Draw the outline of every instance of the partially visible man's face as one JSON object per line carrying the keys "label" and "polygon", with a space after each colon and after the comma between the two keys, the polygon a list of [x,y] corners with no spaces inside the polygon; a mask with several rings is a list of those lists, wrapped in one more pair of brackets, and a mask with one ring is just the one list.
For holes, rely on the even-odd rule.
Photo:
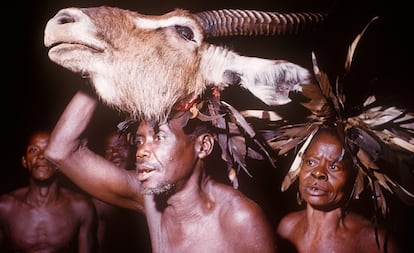
{"label": "partially visible man's face", "polygon": [[126,169],[131,161],[132,152],[132,148],[129,144],[125,135],[121,135],[115,131],[106,136],[104,144],[104,154],[106,159],[107,159],[119,167],[119,168]]}
{"label": "partially visible man's face", "polygon": [[141,122],[136,132],[135,140],[137,149],[136,154],[136,162],[138,177],[142,184],[143,194],[157,194],[169,191],[173,188],[177,190],[186,182],[193,172],[193,169],[198,157],[195,151],[194,140],[186,135],[184,133],[179,119],[172,119],[169,123],[158,126],[145,121]]}
{"label": "partially visible man's face", "polygon": [[304,155],[303,162],[299,176],[299,190],[304,200],[309,204],[316,208],[327,209],[336,208],[346,197],[348,184],[353,183],[349,180],[351,173],[351,165],[344,160],[344,150],[341,143],[336,137],[326,133],[322,133],[313,140]]}
{"label": "partially visible man's face", "polygon": [[39,132],[32,135],[26,150],[26,154],[22,158],[22,162],[24,167],[28,169],[33,179],[41,181],[50,179],[54,176],[56,171],[56,167],[44,157],[44,151],[48,145],[50,134],[43,132]]}

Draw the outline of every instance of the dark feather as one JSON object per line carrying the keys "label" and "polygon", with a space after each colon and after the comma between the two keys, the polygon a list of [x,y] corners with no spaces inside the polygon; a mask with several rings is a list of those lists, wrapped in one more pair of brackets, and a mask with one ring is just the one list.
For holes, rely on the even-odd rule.
{"label": "dark feather", "polygon": [[290,186],[297,178],[299,174],[301,166],[303,159],[303,155],[304,153],[318,129],[318,128],[319,127],[315,126],[313,128],[309,128],[310,131],[306,137],[306,140],[301,147],[296,155],[296,156],[287,174],[283,180],[281,186],[281,190],[282,192],[287,190]]}
{"label": "dark feather", "polygon": [[295,159],[282,184],[282,191],[287,189],[297,177],[303,149],[296,151],[298,147],[304,147],[305,140],[309,141],[313,128],[322,125],[336,126],[344,137],[347,149],[352,155],[353,164],[358,168],[358,173],[354,183],[352,197],[358,198],[365,188],[365,179],[368,179],[368,185],[372,192],[375,210],[381,211],[384,216],[388,213],[387,203],[383,190],[394,193],[405,203],[414,205],[414,113],[394,106],[386,106],[379,104],[375,96],[370,96],[360,105],[355,107],[358,111],[353,108],[347,108],[346,99],[344,91],[346,87],[347,77],[351,69],[354,54],[358,44],[367,28],[378,17],[375,17],[355,39],[348,49],[348,54],[346,58],[344,72],[336,77],[335,87],[331,86],[327,74],[319,69],[315,54],[312,54],[312,61],[316,85],[310,84],[302,85],[302,94],[305,100],[297,102],[309,111],[310,115],[306,117],[303,123],[289,124],[288,114],[278,122],[276,129],[263,130],[261,133],[271,147],[276,150],[278,155],[284,155],[288,152],[293,151],[297,152]]}

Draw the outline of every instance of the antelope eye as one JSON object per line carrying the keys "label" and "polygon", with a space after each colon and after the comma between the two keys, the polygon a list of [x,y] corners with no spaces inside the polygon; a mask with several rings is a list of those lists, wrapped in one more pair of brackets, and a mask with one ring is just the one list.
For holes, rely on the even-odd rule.
{"label": "antelope eye", "polygon": [[184,38],[191,41],[194,41],[194,36],[193,32],[189,27],[176,25],[175,28],[178,33]]}

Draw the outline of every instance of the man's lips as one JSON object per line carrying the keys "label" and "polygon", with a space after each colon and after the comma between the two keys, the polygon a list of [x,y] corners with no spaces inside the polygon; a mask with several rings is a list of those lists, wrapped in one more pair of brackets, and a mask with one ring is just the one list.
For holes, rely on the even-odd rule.
{"label": "man's lips", "polygon": [[50,166],[44,165],[39,165],[34,168],[39,169],[46,169],[50,168]]}
{"label": "man's lips", "polygon": [[321,186],[316,184],[308,184],[310,185],[305,185],[304,190],[310,195],[318,196],[321,195],[326,195],[328,191],[327,191],[326,187]]}
{"label": "man's lips", "polygon": [[152,172],[155,172],[155,169],[151,167],[141,166],[137,168],[137,174],[138,180],[143,181],[147,179],[151,176]]}
{"label": "man's lips", "polygon": [[33,166],[33,170],[38,171],[36,172],[46,173],[44,172],[48,173],[49,171],[53,171],[54,167],[50,165],[40,164]]}
{"label": "man's lips", "polygon": [[37,168],[49,168],[53,167],[53,165],[49,163],[38,163],[34,164],[34,167]]}

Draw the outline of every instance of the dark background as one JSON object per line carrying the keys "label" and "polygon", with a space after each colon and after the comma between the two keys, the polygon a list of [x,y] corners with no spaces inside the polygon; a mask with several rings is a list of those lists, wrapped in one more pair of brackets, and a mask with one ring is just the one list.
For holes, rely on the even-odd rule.
{"label": "dark background", "polygon": [[[74,1],[39,0],[26,3],[18,2],[12,3],[7,7],[3,7],[2,23],[3,67],[2,117],[3,144],[2,149],[4,161],[0,173],[1,194],[27,184],[27,176],[21,164],[21,157],[24,151],[27,138],[32,131],[41,128],[52,128],[65,106],[79,86],[83,84],[79,77],[57,66],[48,59],[47,50],[43,45],[43,30],[47,21],[61,8],[74,6],[85,7],[107,5],[135,10],[144,14],[162,14],[177,8],[183,8],[195,12],[211,9],[230,8],[265,10],[281,12],[288,11],[328,11],[331,15],[322,31],[298,36],[266,37],[236,37],[217,39],[211,42],[224,45],[244,55],[276,59],[285,59],[309,67],[311,51],[315,51],[320,65],[331,76],[343,68],[347,47],[373,16],[380,16],[380,20],[369,29],[359,46],[353,67],[354,81],[347,86],[347,93],[350,101],[357,101],[368,92],[375,92],[384,103],[390,103],[412,109],[414,104],[411,96],[412,52],[411,25],[408,4],[404,4],[400,1],[313,1],[299,0],[279,1],[275,0],[235,1],[163,1],[159,0],[145,1],[111,1],[107,0],[97,1],[80,0]],[[255,178],[246,180],[242,190],[262,205],[275,224],[284,213],[297,207],[293,191],[280,194],[280,181],[284,173],[274,170],[271,177],[262,171],[254,172]],[[414,252],[410,242],[413,232],[413,207],[406,206],[399,201],[391,200],[392,210],[390,219],[406,252]],[[112,122],[116,117],[112,111],[102,108],[97,120],[95,133],[98,138],[106,122]],[[356,208],[369,214],[364,206],[370,206],[361,200]]]}

